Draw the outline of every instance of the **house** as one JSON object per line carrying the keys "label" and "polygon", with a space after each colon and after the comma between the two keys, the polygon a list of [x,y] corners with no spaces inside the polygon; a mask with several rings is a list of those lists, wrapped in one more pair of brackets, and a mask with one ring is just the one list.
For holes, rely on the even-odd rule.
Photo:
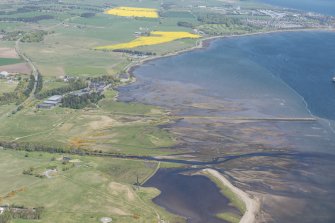
{"label": "house", "polygon": [[55,102],[60,103],[62,99],[62,96],[60,95],[55,95],[49,98],[48,99],[47,101],[51,102]]}
{"label": "house", "polygon": [[0,73],[0,77],[4,77],[5,78],[9,76],[9,73],[6,71],[1,71]]}
{"label": "house", "polygon": [[50,109],[54,107],[54,106],[50,104],[46,104],[42,103],[40,104],[39,105],[38,103],[37,108],[44,109]]}
{"label": "house", "polygon": [[54,107],[55,107],[60,104],[63,96],[59,95],[53,95],[55,96],[50,97],[45,101],[42,103],[37,105],[37,108],[46,109],[50,109]]}
{"label": "house", "polygon": [[4,207],[0,207],[0,215],[4,213],[6,209]]}

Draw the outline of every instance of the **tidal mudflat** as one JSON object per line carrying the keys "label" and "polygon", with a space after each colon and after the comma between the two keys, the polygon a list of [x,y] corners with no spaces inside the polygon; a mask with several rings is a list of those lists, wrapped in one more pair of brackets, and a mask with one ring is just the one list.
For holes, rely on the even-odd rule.
{"label": "tidal mudflat", "polygon": [[[208,161],[231,155],[237,156],[215,166],[233,183],[245,191],[260,198],[262,205],[262,212],[259,216],[260,221],[287,222],[333,222],[335,218],[335,161],[335,138],[333,123],[335,111],[335,88],[331,80],[335,73],[335,68],[332,61],[335,56],[335,34],[330,32],[298,32],[294,33],[281,33],[223,39],[212,42],[207,48],[149,62],[135,69],[134,74],[137,78],[137,83],[120,88],[120,101],[134,101],[161,106],[170,111],[172,117],[176,117],[175,122],[161,127],[173,133],[178,139],[178,149],[185,152],[181,155],[177,155],[172,158],[188,159]],[[167,202],[164,206],[171,210],[168,206],[174,204]]]}

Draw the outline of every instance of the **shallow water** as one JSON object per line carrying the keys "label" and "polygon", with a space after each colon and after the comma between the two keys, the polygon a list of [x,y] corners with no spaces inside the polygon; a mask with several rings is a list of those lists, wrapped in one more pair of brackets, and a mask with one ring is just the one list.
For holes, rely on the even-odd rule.
{"label": "shallow water", "polygon": [[[201,160],[210,160],[230,154],[244,154],[255,153],[257,156],[241,156],[215,166],[230,176],[233,183],[239,185],[242,189],[256,192],[265,198],[263,209],[270,217],[264,217],[266,222],[335,222],[335,158],[331,154],[335,154],[335,136],[333,123],[335,119],[335,85],[330,81],[335,72],[335,33],[323,32],[299,32],[295,33],[281,33],[232,38],[215,41],[207,48],[172,57],[152,61],[138,68],[133,72],[139,80],[132,85],[120,88],[120,100],[137,101],[144,103],[159,105],[171,111],[172,114],[183,118],[165,127],[177,135],[180,142],[179,149]],[[183,188],[176,187],[165,199],[163,205],[173,212],[174,203],[167,198],[175,193],[183,192]],[[315,121],[294,120],[290,119],[316,117]],[[162,187],[163,193],[169,185],[173,185],[173,181],[166,181],[167,186]],[[284,156],[271,156],[271,152],[282,153]],[[287,152],[295,152],[296,156],[285,156]],[[285,117],[286,121],[276,119]]]}
{"label": "shallow water", "polygon": [[167,210],[182,216],[186,217],[188,223],[201,223],[205,222],[218,223],[222,223],[227,222],[214,217],[217,214],[223,212],[231,212],[237,214],[239,214],[238,210],[229,205],[229,200],[221,195],[217,186],[206,177],[197,175],[194,176],[184,175],[185,170],[167,169],[160,169],[156,175],[147,182],[144,186],[155,187],[161,190],[162,192],[159,196],[154,199],[154,202],[163,207],[167,208]]}

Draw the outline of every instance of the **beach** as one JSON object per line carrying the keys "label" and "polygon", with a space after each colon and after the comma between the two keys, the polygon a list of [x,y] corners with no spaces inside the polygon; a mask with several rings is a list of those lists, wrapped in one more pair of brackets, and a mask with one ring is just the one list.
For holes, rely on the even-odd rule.
{"label": "beach", "polygon": [[258,198],[251,198],[247,193],[240,189],[235,186],[226,179],[222,174],[217,171],[213,169],[205,169],[201,171],[200,170],[199,174],[209,175],[215,178],[225,186],[227,187],[243,201],[245,205],[246,209],[246,210],[240,221],[240,223],[252,223],[256,222],[256,219],[257,215],[260,211],[260,204],[259,200],[256,199]]}

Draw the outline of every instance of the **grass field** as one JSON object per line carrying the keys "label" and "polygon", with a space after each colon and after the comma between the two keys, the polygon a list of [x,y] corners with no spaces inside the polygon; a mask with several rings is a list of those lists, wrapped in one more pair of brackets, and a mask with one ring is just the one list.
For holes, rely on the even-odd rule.
{"label": "grass field", "polygon": [[[114,75],[121,72],[130,62],[127,56],[114,52],[107,52],[92,50],[98,46],[103,46],[119,44],[134,40],[134,33],[139,32],[160,30],[166,32],[191,32],[192,28],[181,27],[176,24],[181,20],[196,23],[196,19],[193,15],[186,11],[179,13],[173,11],[160,19],[140,18],[134,18],[114,16],[103,13],[106,9],[103,1],[96,2],[91,0],[76,2],[78,9],[66,8],[53,19],[40,21],[38,24],[29,24],[23,29],[40,29],[55,32],[46,36],[43,42],[35,43],[21,43],[22,50],[28,57],[32,59],[42,75],[53,78],[65,75],[85,76]],[[159,47],[154,45],[143,47],[138,50],[155,51],[160,55],[186,48],[195,43],[181,39],[168,43],[169,41],[163,40]],[[148,0],[134,3],[133,1],[128,0],[126,1],[113,1],[113,8],[121,7],[125,6],[134,8],[153,8],[161,10],[159,2]],[[87,18],[80,16],[81,13],[92,12],[94,16]],[[54,3],[47,3],[43,6],[52,9],[58,5]],[[71,0],[64,2],[64,5],[72,4]],[[15,16],[23,16],[21,12]],[[32,12],[24,14],[31,16]],[[23,30],[20,26],[18,29]]]}
{"label": "grass field", "polygon": [[22,61],[21,59],[11,58],[0,58],[0,66],[8,65],[13,64],[21,63]]}
{"label": "grass field", "polygon": [[13,92],[18,84],[18,82],[16,81],[12,82],[8,82],[10,81],[4,79],[0,79],[0,97],[3,93],[12,92]]}
{"label": "grass field", "polygon": [[[44,207],[45,209],[42,215],[42,220],[34,221],[17,219],[12,222],[62,222],[66,223],[75,222],[99,222],[100,217],[111,217],[114,222],[157,222],[157,214],[162,219],[172,222],[176,221],[177,217],[171,215],[166,212],[152,203],[151,199],[158,195],[159,191],[155,189],[138,187],[132,186],[138,179],[140,183],[155,170],[157,163],[152,163],[137,161],[121,160],[87,157],[72,157],[75,163],[62,164],[62,161],[58,160],[61,156],[56,154],[36,153],[29,153],[6,150],[0,150],[0,168],[2,169],[0,177],[0,204],[18,204],[27,207]],[[34,176],[22,174],[23,170],[32,169],[41,174],[48,169],[53,168],[57,168],[57,173],[50,178],[39,178]],[[10,192],[11,196],[4,198]],[[182,222],[180,218],[178,222]]]}
{"label": "grass field", "polygon": [[165,155],[172,152],[160,148],[173,146],[176,142],[173,136],[168,132],[158,127],[160,125],[170,121],[165,112],[153,106],[141,105],[143,104],[115,102],[113,98],[113,91],[106,98],[99,103],[99,108],[92,108],[84,110],[77,110],[62,108],[57,108],[50,110],[38,110],[33,107],[28,108],[0,122],[0,140],[35,143],[40,143],[46,145],[53,145],[57,147],[67,147],[118,153],[138,155]]}

